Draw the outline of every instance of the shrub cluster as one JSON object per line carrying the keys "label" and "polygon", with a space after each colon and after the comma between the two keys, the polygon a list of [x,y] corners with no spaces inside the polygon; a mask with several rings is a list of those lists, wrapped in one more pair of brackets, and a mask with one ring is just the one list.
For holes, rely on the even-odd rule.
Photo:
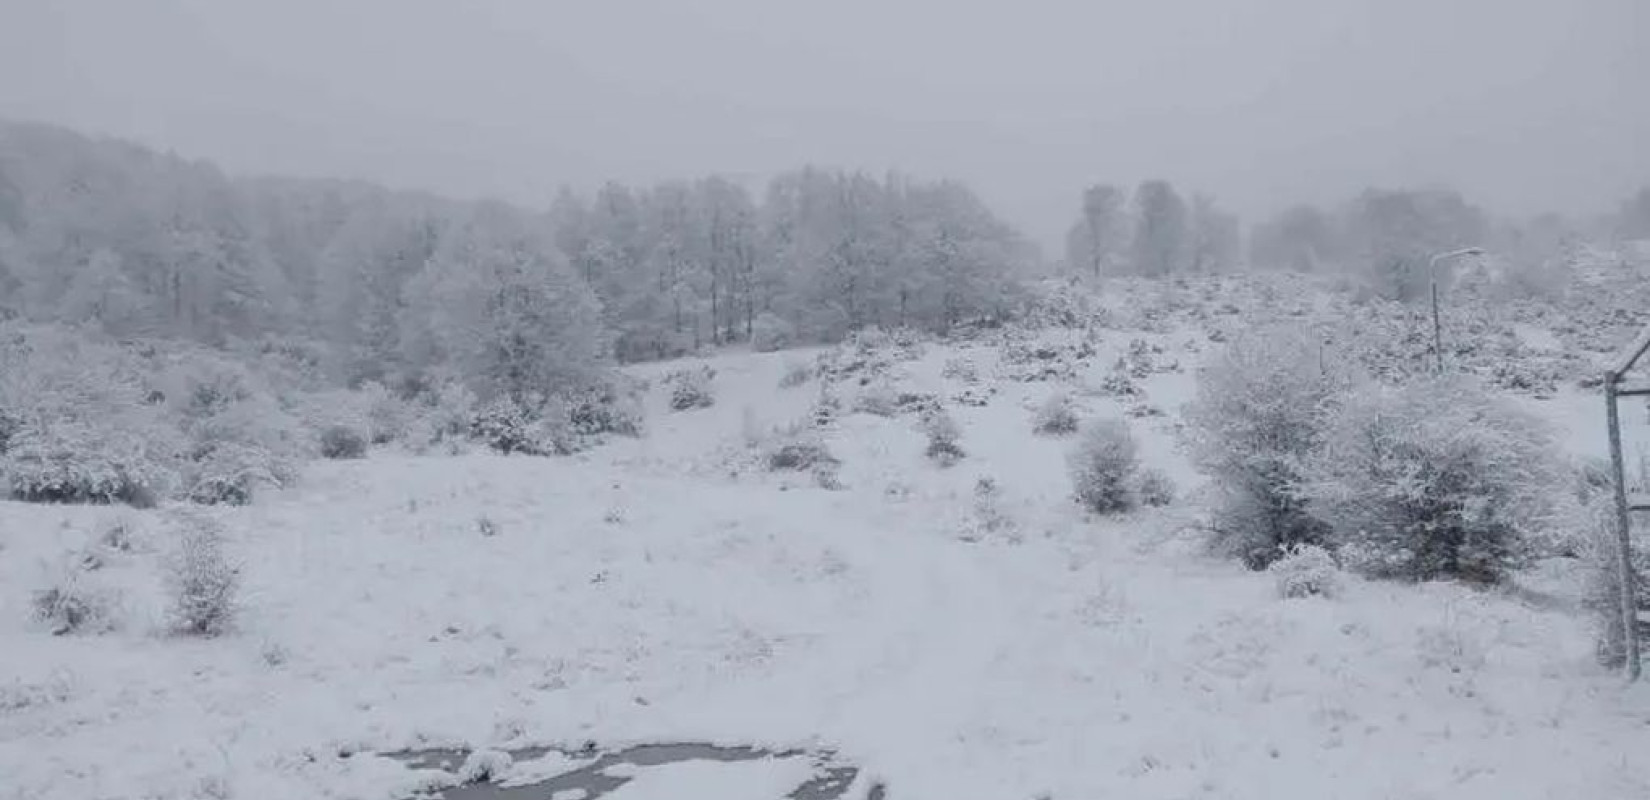
{"label": "shrub cluster", "polygon": [[1325,548],[1343,565],[1372,576],[1416,580],[1447,578],[1494,582],[1524,559],[1533,538],[1549,525],[1562,482],[1551,441],[1540,422],[1501,400],[1470,376],[1414,378],[1400,385],[1383,384],[1338,371],[1339,356],[1322,352],[1310,332],[1298,329],[1254,330],[1236,340],[1200,373],[1197,399],[1188,407],[1186,429],[1194,457],[1223,494],[1213,524],[1216,545],[1258,569],[1310,545]]}
{"label": "shrub cluster", "polygon": [[716,371],[706,365],[696,368],[688,368],[676,370],[665,376],[664,381],[670,390],[669,403],[671,410],[682,411],[699,408],[707,408],[714,405],[715,399],[712,384]]}
{"label": "shrub cluster", "polygon": [[1071,396],[1062,390],[1048,396],[1043,403],[1038,406],[1033,415],[1033,431],[1038,434],[1059,436],[1073,434],[1078,430],[1079,420],[1074,402]]}

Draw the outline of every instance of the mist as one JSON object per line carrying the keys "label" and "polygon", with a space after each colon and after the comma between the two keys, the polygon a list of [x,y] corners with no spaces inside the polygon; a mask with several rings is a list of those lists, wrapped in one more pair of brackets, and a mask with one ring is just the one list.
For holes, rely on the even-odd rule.
{"label": "mist", "polygon": [[1366,186],[1451,186],[1494,211],[1590,213],[1610,208],[1650,175],[1650,110],[1640,78],[1650,72],[1650,12],[1637,0],[1553,3],[1530,0],[1271,0],[1241,4],[1209,0],[1139,3],[1044,0],[1015,4],[841,2],[817,6],[730,0],[604,4],[392,1],[263,3],[180,0],[134,2],[9,3],[0,19],[0,116],[58,123],[216,161],[234,172],[354,177],[468,197],[495,196],[543,208],[561,185],[588,191],[609,179],[636,183],[717,173],[753,182],[802,164],[962,179],[1049,250],[1060,240],[1085,184],[1162,178],[1210,194],[1251,221],[1294,202],[1338,201]]}

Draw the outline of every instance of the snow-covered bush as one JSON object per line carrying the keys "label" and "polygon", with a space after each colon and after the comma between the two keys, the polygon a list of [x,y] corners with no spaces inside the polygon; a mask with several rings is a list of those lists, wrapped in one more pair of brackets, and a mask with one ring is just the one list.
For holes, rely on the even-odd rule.
{"label": "snow-covered bush", "polygon": [[1143,379],[1149,377],[1157,368],[1154,355],[1161,352],[1161,348],[1155,348],[1144,339],[1136,338],[1130,341],[1127,351],[1119,360],[1122,369],[1135,379]]}
{"label": "snow-covered bush", "polygon": [[329,459],[356,459],[365,457],[368,445],[367,440],[359,431],[344,425],[332,425],[325,429],[320,435],[320,452],[323,457]]}
{"label": "snow-covered bush", "polygon": [[932,414],[941,412],[944,407],[942,399],[938,395],[921,392],[901,391],[896,393],[895,400],[897,413],[904,414],[916,415],[920,418],[925,418]]}
{"label": "snow-covered bush", "polygon": [[1284,598],[1295,598],[1311,596],[1333,596],[1339,593],[1342,575],[1331,553],[1320,545],[1297,543],[1283,547],[1278,558],[1266,569],[1275,578],[1278,595]]}
{"label": "snow-covered bush", "polygon": [[506,777],[513,765],[513,760],[509,753],[499,750],[483,749],[469,753],[457,771],[457,779],[461,786],[500,780]]}
{"label": "snow-covered bush", "polygon": [[32,612],[35,620],[47,626],[53,635],[61,635],[85,633],[95,634],[108,632],[116,627],[116,610],[119,604],[118,595],[112,590],[95,584],[79,564],[65,564],[49,587],[35,592],[32,598]]}
{"label": "snow-covered bush", "polygon": [[923,416],[923,428],[927,437],[926,456],[943,467],[948,467],[965,457],[966,453],[960,445],[961,431],[954,419],[944,409]]}
{"label": "snow-covered bush", "polygon": [[1451,376],[1398,387],[1368,386],[1350,394],[1325,429],[1322,447],[1312,454],[1301,492],[1312,516],[1330,527],[1344,564],[1373,575],[1418,580],[1448,577],[1494,582],[1526,555],[1526,538],[1551,521],[1555,498],[1565,491],[1553,444],[1540,420],[1499,399],[1471,379]]}
{"label": "snow-covered bush", "polygon": [[1152,468],[1145,468],[1136,473],[1133,490],[1135,496],[1141,504],[1150,507],[1162,507],[1172,503],[1175,496],[1175,489],[1172,480],[1162,471]]}
{"label": "snow-covered bush", "polygon": [[764,460],[769,471],[810,471],[824,466],[833,467],[840,463],[822,441],[799,433],[780,437],[769,445]]}
{"label": "snow-covered bush", "polygon": [[454,381],[441,384],[433,391],[427,393],[423,400],[423,418],[426,429],[427,444],[459,442],[469,438],[472,434],[478,400],[472,391],[461,383]]}
{"label": "snow-covered bush", "polygon": [[61,420],[29,427],[11,438],[7,452],[0,456],[0,470],[10,497],[28,502],[113,504],[120,503],[142,508],[151,507],[169,491],[174,480],[176,459],[168,450],[176,438],[157,428],[145,431],[120,430],[91,422]]}
{"label": "snow-covered bush", "polygon": [[285,486],[296,480],[298,460],[304,451],[304,431],[298,420],[285,411],[266,385],[243,366],[215,354],[184,350],[161,359],[157,389],[164,397],[168,417],[187,438],[186,457],[180,469],[184,497],[200,503],[247,504],[259,486]]}
{"label": "snow-covered bush", "polygon": [[786,363],[783,374],[779,383],[780,388],[795,388],[805,384],[814,377],[814,367],[806,361],[791,361]]}
{"label": "snow-covered bush", "polygon": [[841,401],[839,395],[831,389],[829,384],[821,382],[818,395],[810,411],[810,417],[814,426],[822,428],[832,425],[841,415]]}
{"label": "snow-covered bush", "polygon": [[1057,391],[1050,395],[1036,409],[1033,416],[1033,431],[1038,434],[1047,435],[1068,435],[1076,432],[1080,424],[1073,398],[1065,391]]}
{"label": "snow-covered bush", "polygon": [[712,382],[715,376],[715,371],[706,365],[701,367],[675,370],[664,377],[664,382],[670,389],[669,405],[672,410],[681,411],[712,406],[715,400]]}
{"label": "snow-covered bush", "polygon": [[470,433],[472,438],[498,453],[541,456],[565,455],[574,451],[573,438],[564,407],[555,402],[545,402],[531,408],[506,396],[500,396],[480,407],[473,416]]}
{"label": "snow-covered bush", "polygon": [[574,433],[586,437],[598,437],[605,434],[633,437],[641,436],[645,427],[645,416],[640,398],[647,387],[640,381],[620,375],[614,375],[580,391],[571,398],[568,408],[569,422]]}
{"label": "snow-covered bush", "polygon": [[0,322],[0,433],[0,492],[20,500],[43,502],[151,504],[177,486],[177,471],[184,443],[142,383],[143,366],[133,353],[70,328]]}
{"label": "snow-covered bush", "polygon": [[1488,649],[1482,631],[1462,624],[1454,619],[1449,619],[1441,624],[1429,624],[1418,629],[1416,643],[1417,657],[1421,664],[1429,668],[1446,669],[1452,673],[1475,673],[1487,663]]}
{"label": "snow-covered bush", "polygon": [[1123,398],[1137,397],[1142,395],[1143,391],[1136,382],[1127,363],[1120,358],[1108,372],[1101,382],[1099,388],[1100,392],[1108,396]]}
{"label": "snow-covered bush", "polygon": [[226,555],[223,529],[214,521],[203,516],[190,515],[180,518],[179,539],[166,564],[166,581],[171,600],[170,618],[174,631],[185,635],[215,636],[227,631],[233,623],[238,609],[240,581],[239,569]]}
{"label": "snow-covered bush", "polygon": [[281,471],[291,469],[290,465],[254,444],[238,442],[221,442],[211,446],[209,450],[197,453],[190,463],[187,470],[189,488],[185,494],[186,500],[205,505],[245,505],[250,503],[259,486],[284,486],[291,482],[293,473]]}
{"label": "snow-covered bush", "polygon": [[942,377],[961,381],[970,384],[978,382],[979,378],[977,368],[973,360],[965,356],[957,356],[946,359],[942,368]]}
{"label": "snow-covered bush", "polygon": [[365,402],[365,419],[367,426],[368,439],[371,444],[380,445],[406,440],[414,427],[418,411],[412,404],[393,393],[381,383],[372,380],[362,385],[359,390]]}
{"label": "snow-covered bush", "polygon": [[1096,355],[1093,345],[1085,340],[1077,344],[1057,341],[1034,340],[1009,342],[1002,350],[999,366],[1001,374],[1007,379],[1024,382],[1061,381],[1075,378],[1078,367]]}
{"label": "snow-covered bush", "polygon": [[763,312],[752,320],[750,338],[752,349],[758,352],[773,352],[794,346],[797,339],[797,332],[794,325],[777,315],[770,312]]}
{"label": "snow-covered bush", "polygon": [[973,489],[973,524],[977,532],[966,533],[963,538],[970,541],[977,540],[981,534],[991,534],[1008,533],[1011,539],[1017,540],[1018,536],[1014,533],[1015,521],[1001,507],[1002,490],[995,478],[988,476],[978,478]]}
{"label": "snow-covered bush", "polygon": [[1114,513],[1130,509],[1135,504],[1134,477],[1139,467],[1136,444],[1126,422],[1115,419],[1098,420],[1085,429],[1075,447],[1068,455],[1067,463],[1075,500],[1086,509],[1099,513]]}
{"label": "snow-covered bush", "polygon": [[857,413],[863,413],[886,417],[895,416],[899,411],[899,396],[893,387],[884,381],[877,381],[863,387],[854,399],[852,410]]}
{"label": "snow-covered bush", "polygon": [[1195,400],[1185,409],[1186,435],[1195,463],[1210,476],[1221,495],[1212,520],[1216,549],[1242,558],[1252,568],[1263,568],[1287,546],[1323,542],[1328,526],[1308,513],[1300,493],[1302,461],[1318,449],[1336,398],[1349,381],[1338,373],[1324,368],[1315,339],[1305,329],[1283,327],[1246,332],[1209,360],[1199,373]]}

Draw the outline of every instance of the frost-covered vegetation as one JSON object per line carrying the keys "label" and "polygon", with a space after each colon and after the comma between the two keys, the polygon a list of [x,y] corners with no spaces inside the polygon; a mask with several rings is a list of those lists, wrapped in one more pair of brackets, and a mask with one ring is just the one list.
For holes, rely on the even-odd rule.
{"label": "frost-covered vegetation", "polygon": [[[1027,280],[1025,244],[961,186],[809,170],[779,176],[759,204],[721,179],[562,197],[548,215],[328,182],[227,179],[208,167],[32,126],[2,126],[0,151],[0,482],[0,560],[0,715],[25,744],[0,748],[0,768],[29,796],[392,796],[370,751],[457,740],[473,751],[454,780],[520,777],[506,749],[546,742],[644,740],[684,724],[734,738],[837,741],[937,796],[1038,796],[1025,782],[1103,729],[1125,733],[1058,796],[1245,795],[1317,770],[1328,784],[1404,794],[1390,763],[1334,754],[1388,752],[1438,787],[1460,787],[1492,773],[1578,797],[1645,783],[1642,767],[1617,754],[1646,746],[1642,714],[1603,713],[1592,703],[1621,696],[1585,652],[1616,594],[1607,474],[1567,464],[1598,361],[1650,313],[1650,261],[1619,240],[1537,247],[1446,192],[1371,191],[1330,212],[1296,209],[1255,229],[1245,266],[1233,218],[1206,196],[1183,200],[1167,182],[1086,192],[1064,273]],[[1443,270],[1443,354],[1421,296],[1428,253],[1482,240],[1490,256]],[[1528,752],[1594,752],[1585,769],[1549,773]],[[1607,666],[1623,662],[1621,630],[1599,626],[1596,654]],[[65,769],[131,749],[138,771]],[[38,759],[36,730],[69,755]],[[162,734],[179,752],[135,747]]]}
{"label": "frost-covered vegetation", "polygon": [[1084,432],[1068,456],[1068,470],[1074,498],[1083,508],[1100,513],[1114,513],[1132,508],[1137,503],[1135,481],[1139,466],[1136,443],[1127,423],[1116,419],[1096,420]]}

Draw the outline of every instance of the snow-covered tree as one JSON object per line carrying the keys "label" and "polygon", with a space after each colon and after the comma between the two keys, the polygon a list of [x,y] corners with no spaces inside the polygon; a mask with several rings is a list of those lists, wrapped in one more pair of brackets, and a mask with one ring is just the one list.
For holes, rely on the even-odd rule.
{"label": "snow-covered tree", "polygon": [[1080,217],[1067,234],[1066,247],[1067,268],[1098,278],[1113,271],[1124,254],[1129,232],[1125,193],[1117,187],[1105,184],[1096,184],[1084,190]]}
{"label": "snow-covered tree", "polygon": [[1241,249],[1241,236],[1238,218],[1218,208],[1213,198],[1202,194],[1196,194],[1193,198],[1189,221],[1189,270],[1195,273],[1224,272],[1237,267]]}
{"label": "snow-covered tree", "polygon": [[1368,189],[1348,208],[1346,228],[1354,267],[1378,294],[1389,299],[1408,301],[1424,297],[1430,280],[1428,259],[1435,253],[1481,243],[1486,231],[1486,221],[1481,211],[1469,205],[1458,193],[1447,190],[1394,190]]}
{"label": "snow-covered tree", "polygon": [[1621,208],[1617,216],[1616,228],[1618,237],[1624,240],[1650,240],[1650,186],[1646,186],[1622,204]]}
{"label": "snow-covered tree", "polygon": [[606,359],[608,347],[596,298],[547,241],[545,234],[516,211],[497,204],[482,204],[466,219],[444,234],[431,258],[409,288],[410,302],[402,320],[402,341],[412,365],[462,376],[481,397],[505,396],[523,404],[585,388]]}
{"label": "snow-covered tree", "polygon": [[1181,270],[1186,265],[1188,246],[1188,214],[1185,203],[1169,182],[1161,180],[1152,180],[1141,183],[1134,194],[1135,218],[1135,232],[1132,240],[1134,273],[1150,277],[1164,277]]}
{"label": "snow-covered tree", "polygon": [[1255,226],[1251,234],[1249,261],[1253,267],[1263,269],[1285,269],[1307,273],[1323,271],[1327,265],[1336,264],[1341,256],[1341,246],[1335,222],[1329,214],[1311,205],[1298,205],[1285,210],[1272,219]]}

